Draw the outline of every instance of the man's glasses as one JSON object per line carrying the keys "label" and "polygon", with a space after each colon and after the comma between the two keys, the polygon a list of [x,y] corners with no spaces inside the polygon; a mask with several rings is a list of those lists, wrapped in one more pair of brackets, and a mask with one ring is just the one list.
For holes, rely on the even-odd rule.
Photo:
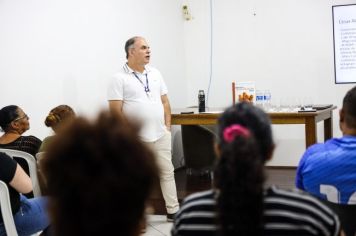
{"label": "man's glasses", "polygon": [[20,120],[25,119],[29,120],[29,118],[27,114],[24,114],[24,115],[13,120],[13,122],[19,121]]}

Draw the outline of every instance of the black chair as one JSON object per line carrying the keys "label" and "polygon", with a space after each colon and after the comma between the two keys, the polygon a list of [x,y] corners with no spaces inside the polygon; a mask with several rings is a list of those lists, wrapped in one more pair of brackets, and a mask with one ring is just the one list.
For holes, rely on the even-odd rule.
{"label": "black chair", "polygon": [[182,136],[183,152],[185,163],[185,167],[187,168],[188,174],[199,173],[200,175],[208,173],[210,175],[212,170],[215,159],[215,154],[213,145],[214,143],[215,135],[212,131],[208,129],[203,126],[193,125],[182,125],[181,128]]}
{"label": "black chair", "polygon": [[355,236],[356,230],[356,205],[353,205],[339,204],[323,200],[322,202],[326,205],[330,207],[339,217],[342,229],[344,230],[346,236]]}

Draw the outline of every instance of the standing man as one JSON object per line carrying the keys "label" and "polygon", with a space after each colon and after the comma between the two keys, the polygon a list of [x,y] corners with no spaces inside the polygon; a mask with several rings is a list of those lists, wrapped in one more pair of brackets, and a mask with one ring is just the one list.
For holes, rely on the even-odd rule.
{"label": "standing man", "polygon": [[167,95],[167,89],[161,74],[157,69],[147,66],[150,60],[150,48],[144,38],[140,37],[133,37],[126,41],[125,47],[127,62],[122,68],[114,77],[108,89],[108,98],[110,110],[117,114],[123,114],[129,119],[138,121],[143,125],[140,134],[143,141],[149,145],[156,153],[157,163],[160,169],[160,184],[162,193],[165,201],[167,212],[167,221],[173,221],[174,214],[179,210],[179,204],[177,198],[177,193],[174,175],[174,168],[171,161],[172,157],[171,150],[171,111],[169,101]]}

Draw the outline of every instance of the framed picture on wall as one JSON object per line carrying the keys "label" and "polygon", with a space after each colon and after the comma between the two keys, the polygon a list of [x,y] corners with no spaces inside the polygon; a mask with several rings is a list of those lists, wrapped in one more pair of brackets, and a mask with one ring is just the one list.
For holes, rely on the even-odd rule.
{"label": "framed picture on wall", "polygon": [[334,56],[334,60],[335,84],[356,83],[356,4],[351,4],[349,5],[338,5],[332,6],[333,28]]}

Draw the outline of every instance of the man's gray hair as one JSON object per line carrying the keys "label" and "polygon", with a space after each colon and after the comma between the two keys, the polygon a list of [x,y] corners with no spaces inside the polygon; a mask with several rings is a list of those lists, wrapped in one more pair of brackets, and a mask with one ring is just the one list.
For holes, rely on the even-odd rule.
{"label": "man's gray hair", "polygon": [[133,48],[134,46],[134,44],[136,40],[137,39],[141,37],[135,36],[131,38],[126,41],[125,45],[126,59],[128,59],[129,53],[129,49]]}

